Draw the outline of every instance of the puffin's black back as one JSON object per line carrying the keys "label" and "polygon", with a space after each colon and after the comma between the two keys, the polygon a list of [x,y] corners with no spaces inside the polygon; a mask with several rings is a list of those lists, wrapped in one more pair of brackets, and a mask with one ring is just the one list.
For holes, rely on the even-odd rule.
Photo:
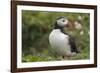
{"label": "puffin's black back", "polygon": [[74,52],[79,53],[79,52],[76,46],[75,41],[70,35],[69,39],[69,43],[71,48],[71,52]]}

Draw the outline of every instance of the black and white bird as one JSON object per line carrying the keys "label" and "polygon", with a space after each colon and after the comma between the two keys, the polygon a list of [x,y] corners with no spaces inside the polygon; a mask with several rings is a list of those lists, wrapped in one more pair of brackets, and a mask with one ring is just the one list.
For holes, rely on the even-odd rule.
{"label": "black and white bird", "polygon": [[57,18],[54,28],[51,32],[49,36],[49,40],[50,44],[55,52],[59,55],[63,57],[64,59],[64,57],[68,57],[76,55],[78,52],[78,50],[75,43],[74,39],[69,35],[64,32],[64,27],[68,27],[69,26],[69,22],[68,19],[67,19],[64,17],[60,17],[58,18]]}

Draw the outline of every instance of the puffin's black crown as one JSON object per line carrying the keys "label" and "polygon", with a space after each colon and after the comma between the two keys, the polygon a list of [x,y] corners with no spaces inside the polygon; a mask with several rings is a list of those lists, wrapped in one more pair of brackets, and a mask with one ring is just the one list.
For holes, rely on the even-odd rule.
{"label": "puffin's black crown", "polygon": [[61,16],[56,19],[58,20],[66,17],[63,16]]}

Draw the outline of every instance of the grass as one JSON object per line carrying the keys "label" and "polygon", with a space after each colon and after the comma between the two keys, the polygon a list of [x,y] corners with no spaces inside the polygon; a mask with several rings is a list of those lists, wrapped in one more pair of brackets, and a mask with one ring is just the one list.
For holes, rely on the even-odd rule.
{"label": "grass", "polygon": [[[44,50],[41,52],[37,52],[37,54],[33,55],[32,54],[24,55],[23,56],[22,61],[25,62],[36,62],[49,61],[54,61],[67,60],[84,60],[82,59],[86,60],[84,59],[89,59],[89,51],[88,53],[86,49],[86,51],[82,50],[81,51],[81,52],[76,55],[71,57],[67,59],[68,58],[63,59],[62,56],[57,56],[49,50],[47,49],[48,50]],[[51,48],[50,48],[51,50],[53,49]]]}

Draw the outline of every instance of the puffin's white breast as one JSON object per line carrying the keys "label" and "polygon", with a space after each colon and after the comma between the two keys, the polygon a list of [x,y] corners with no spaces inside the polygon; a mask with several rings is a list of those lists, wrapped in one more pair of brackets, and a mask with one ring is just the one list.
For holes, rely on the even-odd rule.
{"label": "puffin's white breast", "polygon": [[69,36],[62,33],[59,29],[56,29],[54,30],[50,33],[49,39],[50,45],[51,45],[53,49],[55,49],[56,52],[61,55],[66,55],[71,53],[69,42],[68,38],[69,40]]}

